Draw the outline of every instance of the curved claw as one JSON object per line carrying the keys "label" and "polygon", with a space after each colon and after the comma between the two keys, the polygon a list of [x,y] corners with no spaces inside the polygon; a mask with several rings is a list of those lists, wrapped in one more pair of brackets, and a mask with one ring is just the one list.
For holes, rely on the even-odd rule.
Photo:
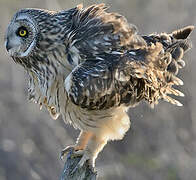
{"label": "curved claw", "polygon": [[80,146],[73,145],[69,145],[71,146],[68,146],[61,151],[60,155],[60,159],[63,160],[66,155],[71,151],[73,151],[72,155],[71,156],[72,158],[80,156],[82,156],[84,152],[84,150],[82,150]]}
{"label": "curved claw", "polygon": [[62,150],[60,154],[60,159],[63,160],[67,153],[71,151],[74,151],[75,150],[75,146],[68,146]]}

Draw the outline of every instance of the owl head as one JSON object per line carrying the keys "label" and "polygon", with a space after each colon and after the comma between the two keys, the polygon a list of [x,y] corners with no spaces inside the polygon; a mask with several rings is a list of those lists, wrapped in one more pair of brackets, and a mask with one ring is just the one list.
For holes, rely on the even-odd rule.
{"label": "owl head", "polygon": [[32,53],[33,49],[34,50],[37,43],[38,39],[39,30],[38,25],[35,19],[32,15],[22,10],[15,14],[10,23],[7,29],[6,35],[5,38],[5,45],[8,52],[12,57],[25,57]]}
{"label": "owl head", "polygon": [[29,56],[33,53],[48,52],[55,48],[60,44],[61,46],[65,40],[65,31],[69,28],[71,11],[65,11],[57,12],[39,9],[22,9],[15,14],[12,19],[7,29],[5,40],[5,45],[7,50],[12,57],[24,58]]}

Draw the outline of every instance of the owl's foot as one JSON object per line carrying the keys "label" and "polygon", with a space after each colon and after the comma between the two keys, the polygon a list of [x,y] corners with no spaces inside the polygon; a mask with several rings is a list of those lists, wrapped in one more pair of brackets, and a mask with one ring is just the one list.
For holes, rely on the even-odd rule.
{"label": "owl's foot", "polygon": [[81,156],[83,155],[83,151],[85,148],[87,144],[89,139],[92,137],[92,133],[91,132],[81,131],[79,136],[77,140],[75,145],[73,145],[69,146],[62,150],[60,157],[62,159],[66,156],[68,152],[72,151],[73,152],[71,157],[76,157]]}
{"label": "owl's foot", "polygon": [[72,145],[68,146],[62,150],[60,155],[60,159],[63,160],[65,156],[66,156],[68,152],[73,151],[72,157],[74,158],[75,157],[82,156],[82,151],[83,151],[80,146],[75,145]]}

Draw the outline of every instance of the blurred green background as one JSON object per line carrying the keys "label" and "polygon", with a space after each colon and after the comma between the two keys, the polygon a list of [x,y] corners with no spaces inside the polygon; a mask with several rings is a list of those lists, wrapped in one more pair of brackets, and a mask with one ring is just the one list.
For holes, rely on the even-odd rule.
{"label": "blurred green background", "polygon": [[[62,148],[73,143],[79,132],[75,130],[71,127],[63,123],[62,119],[53,121],[45,110],[39,111],[38,106],[27,101],[27,92],[26,88],[27,80],[23,69],[19,66],[14,64],[12,60],[8,55],[4,47],[4,36],[5,30],[13,14],[19,9],[26,7],[44,8],[54,10],[68,9],[82,3],[86,6],[95,3],[99,3],[103,2],[110,6],[110,11],[118,12],[126,16],[129,22],[134,24],[139,28],[139,33],[144,34],[155,32],[171,31],[188,25],[192,25],[196,24],[196,0],[105,0],[101,1],[57,0],[0,0],[0,105],[0,180],[58,180],[64,164],[59,158],[59,154]],[[145,104],[141,104],[137,107],[130,110],[130,115],[132,122],[132,127],[122,141],[110,142],[99,155],[96,162],[96,166],[99,172],[99,180],[196,180],[196,98],[195,94],[196,90],[196,83],[195,79],[196,73],[196,50],[193,45],[193,49],[185,56],[186,64],[186,68],[181,71],[179,76],[184,79],[184,86],[178,88],[186,94],[186,97],[178,99],[185,105],[182,107],[176,107],[162,101],[155,109],[151,109]],[[193,44],[196,44],[196,34],[194,31],[191,36]]]}

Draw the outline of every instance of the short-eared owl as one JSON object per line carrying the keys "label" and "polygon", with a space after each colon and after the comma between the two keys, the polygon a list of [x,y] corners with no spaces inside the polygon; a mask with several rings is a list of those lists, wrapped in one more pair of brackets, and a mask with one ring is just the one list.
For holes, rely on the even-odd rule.
{"label": "short-eared owl", "polygon": [[182,85],[183,81],[176,77],[180,68],[184,67],[185,63],[182,59],[184,53],[190,48],[191,44],[188,39],[189,35],[193,29],[193,25],[173,32],[147,35],[139,35],[135,26],[128,23],[126,19],[119,14],[107,12],[107,7],[103,4],[99,4],[84,8],[80,5],[71,9],[57,12],[39,9],[22,9],[15,14],[8,27],[6,34],[6,40],[5,44],[8,52],[15,62],[23,66],[29,77],[29,99],[47,108],[52,118],[56,119],[61,115],[65,122],[72,124],[75,128],[79,128],[81,132],[75,145],[67,147],[62,152],[62,156],[71,148],[75,149],[75,154],[81,154],[82,156],[78,166],[82,166],[87,160],[94,167],[96,156],[110,140],[121,140],[130,127],[130,121],[127,112],[128,108],[135,106],[142,100],[148,102],[152,107],[158,103],[159,99],[162,99],[176,105],[181,106],[182,104],[168,95],[183,96],[183,93],[173,88],[173,85]]}

